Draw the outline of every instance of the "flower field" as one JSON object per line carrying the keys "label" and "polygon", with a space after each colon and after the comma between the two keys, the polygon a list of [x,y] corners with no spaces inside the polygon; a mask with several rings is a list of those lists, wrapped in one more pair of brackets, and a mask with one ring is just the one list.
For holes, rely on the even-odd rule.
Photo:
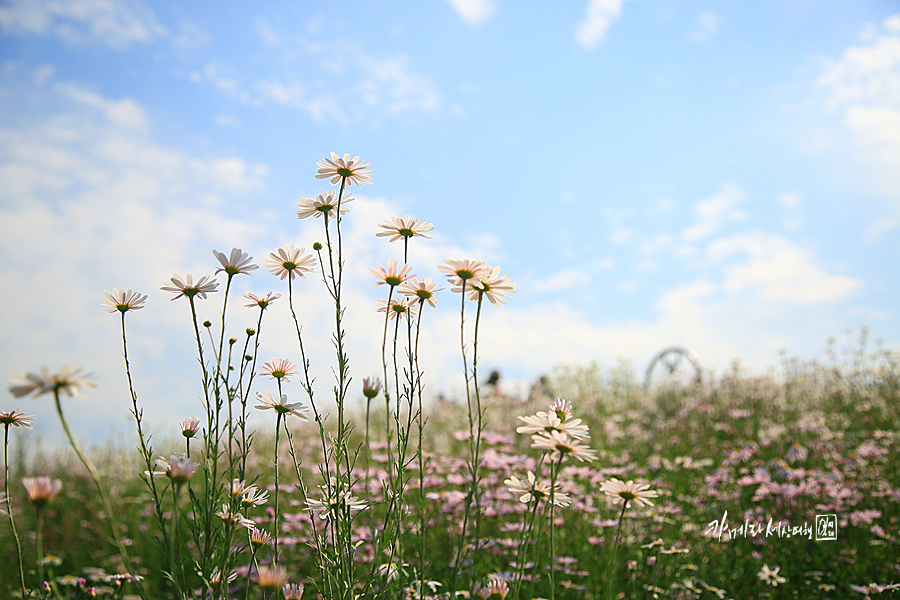
{"label": "flower field", "polygon": [[[360,598],[598,599],[603,598],[815,598],[890,597],[900,591],[900,428],[900,353],[862,346],[825,364],[785,360],[778,376],[752,377],[739,369],[686,386],[664,381],[645,389],[626,368],[562,367],[535,384],[527,397],[509,397],[477,371],[483,300],[500,307],[516,290],[501,268],[475,260],[446,259],[439,267],[449,289],[412,274],[410,251],[434,226],[423,220],[393,217],[377,225],[389,244],[402,243],[402,258],[371,269],[376,284],[387,291],[377,310],[383,320],[381,377],[352,378],[343,329],[341,221],[351,217],[349,188],[373,183],[370,165],[334,154],[319,163],[317,175],[336,188],[299,202],[298,218],[323,219],[325,243],[313,243],[313,254],[289,244],[270,253],[265,264],[282,291],[244,295],[257,319],[237,337],[226,334],[225,316],[233,279],[259,268],[243,250],[213,251],[219,267],[213,276],[175,275],[163,288],[184,304],[194,336],[203,394],[195,415],[150,437],[131,377],[126,316],[145,308],[146,296],[130,290],[106,292],[104,305],[120,323],[124,364],[138,447],[84,450],[69,429],[62,407],[67,396],[90,395],[90,377],[70,368],[13,374],[10,396],[54,403],[70,449],[49,454],[19,441],[33,420],[24,410],[0,410],[4,434],[4,476],[0,596],[44,598],[315,598],[349,600]],[[459,300],[464,399],[425,399],[417,349],[423,323],[439,298]],[[292,294],[308,273],[334,302],[334,355],[308,357]],[[265,316],[278,308],[290,311],[300,349],[297,357],[264,359]],[[333,360],[333,397],[318,398],[310,377],[310,361]],[[252,409],[275,413],[275,430],[250,430],[246,419]],[[301,398],[288,398],[282,386],[290,381],[302,388]],[[199,308],[222,297],[214,311]],[[216,325],[202,314],[224,315]]]}

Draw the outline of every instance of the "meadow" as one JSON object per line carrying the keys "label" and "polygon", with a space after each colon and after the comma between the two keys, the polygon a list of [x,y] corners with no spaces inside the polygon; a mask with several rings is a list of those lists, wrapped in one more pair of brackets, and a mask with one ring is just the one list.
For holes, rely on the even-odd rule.
{"label": "meadow", "polygon": [[[189,308],[203,393],[196,412],[166,433],[147,434],[138,393],[132,385],[126,318],[141,318],[146,297],[129,289],[106,292],[105,306],[122,324],[122,338],[110,346],[123,354],[138,448],[95,447],[86,452],[69,430],[62,407],[68,396],[90,394],[91,380],[75,369],[14,374],[9,389],[13,397],[55,402],[71,449],[50,453],[16,440],[32,420],[24,410],[0,411],[4,434],[4,526],[0,532],[1,597],[74,598],[470,598],[500,599],[699,598],[809,598],[890,597],[900,589],[900,462],[900,352],[882,348],[831,348],[827,364],[784,358],[780,371],[763,377],[734,370],[690,383],[663,380],[642,387],[628,368],[560,367],[523,397],[507,395],[477,370],[483,301],[502,306],[516,289],[500,268],[474,260],[445,259],[443,302],[459,301],[463,399],[426,399],[417,355],[421,324],[442,289],[432,279],[411,276],[410,251],[433,227],[424,220],[393,217],[377,225],[389,243],[402,242],[403,258],[371,269],[376,283],[384,286],[381,376],[357,379],[344,349],[341,221],[349,217],[350,187],[372,184],[370,165],[335,154],[319,163],[316,178],[329,179],[334,189],[298,203],[298,218],[322,218],[325,243],[314,243],[312,254],[288,244],[270,253],[265,265],[283,288],[266,296],[244,295],[259,318],[237,335],[225,334],[231,323],[201,320],[200,303],[223,298],[212,314],[224,315],[233,279],[259,267],[240,249],[214,254],[220,265],[213,277],[174,276],[163,288]],[[291,293],[306,272],[334,300],[333,356],[307,356]],[[298,341],[298,357],[264,359],[264,321],[270,309],[290,310]],[[310,361],[333,360],[332,397],[318,398],[309,375]],[[275,430],[250,430],[246,419],[251,410],[274,411]],[[305,395],[299,400],[282,395],[282,383],[299,381]]]}

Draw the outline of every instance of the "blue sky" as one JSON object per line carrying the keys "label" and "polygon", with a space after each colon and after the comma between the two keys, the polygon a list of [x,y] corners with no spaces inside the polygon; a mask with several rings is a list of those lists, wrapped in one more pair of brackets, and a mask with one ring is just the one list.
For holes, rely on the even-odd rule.
{"label": "blue sky", "polygon": [[[258,3],[222,1],[213,12],[200,3],[105,0],[13,0],[0,5],[0,276],[1,365],[8,373],[69,364],[91,371],[101,387],[69,405],[78,431],[101,438],[110,424],[129,432],[117,321],[101,307],[102,289],[133,288],[149,295],[148,306],[129,318],[131,352],[141,401],[161,433],[200,408],[187,307],[159,289],[173,273],[213,274],[212,249],[244,248],[259,262],[286,242],[307,247],[322,237],[321,223],[295,220],[296,201],[327,189],[315,176],[315,163],[332,151],[360,156],[374,166],[374,184],[359,191],[347,224],[351,364],[355,379],[379,373],[380,323],[372,317],[377,297],[368,268],[402,256],[400,248],[374,236],[379,220],[406,213],[435,223],[434,240],[415,240],[410,261],[416,274],[435,277],[444,257],[483,259],[501,266],[518,287],[508,306],[485,310],[481,367],[500,370],[513,390],[558,365],[629,361],[639,374],[658,349],[677,344],[697,351],[701,364],[721,373],[737,358],[751,372],[777,367],[781,350],[804,359],[822,358],[827,339],[866,325],[890,348],[900,343],[897,266],[900,260],[900,13],[895,2],[596,0],[527,4],[496,0]],[[431,392],[459,395],[458,302],[445,290],[438,310],[426,316],[423,358]],[[305,324],[321,386],[327,390],[331,356],[323,287],[311,278],[302,290]],[[262,355],[298,359],[285,307],[274,305]],[[49,403],[8,399],[3,404],[38,414],[40,431],[55,436]],[[239,282],[238,291],[286,291],[262,269]],[[234,301],[228,317],[235,333],[252,323],[251,313]],[[208,302],[209,317],[221,310],[220,298]]]}

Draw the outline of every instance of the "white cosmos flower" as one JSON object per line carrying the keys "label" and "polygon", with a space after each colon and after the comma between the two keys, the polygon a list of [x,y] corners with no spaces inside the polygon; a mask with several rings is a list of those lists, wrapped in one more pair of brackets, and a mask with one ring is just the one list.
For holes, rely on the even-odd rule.
{"label": "white cosmos flower", "polygon": [[639,506],[652,506],[653,502],[649,499],[658,497],[658,492],[650,489],[650,484],[636,484],[632,481],[624,482],[616,478],[612,478],[602,484],[600,490],[612,498],[614,504],[625,502],[626,506],[633,502]]}
{"label": "white cosmos flower", "polygon": [[130,310],[138,310],[142,308],[147,296],[131,290],[120,290],[115,287],[111,293],[106,290],[103,290],[106,297],[102,302],[107,308],[107,312],[112,313],[119,312],[124,313]]}
{"label": "white cosmos flower", "polygon": [[311,255],[303,255],[304,248],[297,248],[292,244],[283,247],[272,252],[266,260],[266,265],[272,274],[279,276],[282,281],[288,278],[293,279],[295,275],[305,279],[304,271],[309,272],[313,271],[317,262],[315,256]]}
{"label": "white cosmos flower", "polygon": [[[498,307],[500,303],[507,304],[505,297],[515,292],[515,286],[508,278],[508,274],[500,276],[500,266],[488,267],[477,276],[472,279],[468,282],[468,300],[477,301],[482,297],[487,299],[492,303]],[[463,291],[461,284],[454,286],[452,291],[457,292]]]}
{"label": "white cosmos flower", "polygon": [[317,164],[318,170],[315,176],[318,179],[330,179],[330,184],[335,185],[344,179],[348,187],[355,184],[359,187],[363,184],[372,184],[370,163],[363,164],[358,155],[351,160],[348,153],[342,157],[331,151],[331,158],[325,158]]}
{"label": "white cosmos flower", "polygon": [[279,400],[275,400],[270,390],[264,396],[261,392],[257,392],[257,398],[260,403],[254,407],[261,410],[273,409],[277,413],[284,415],[292,415],[304,421],[308,421],[307,413],[309,409],[298,402],[291,404],[287,403],[287,395],[281,395]]}
{"label": "white cosmos flower", "polygon": [[424,219],[412,218],[408,215],[404,215],[404,217],[400,218],[393,216],[378,224],[385,231],[380,231],[376,233],[376,237],[390,237],[390,242],[393,243],[401,239],[407,239],[411,237],[422,237],[428,239],[432,239],[424,234],[433,230],[435,225],[429,223]]}
{"label": "white cosmos flower", "polygon": [[172,286],[161,286],[161,290],[175,292],[176,296],[172,299],[173,301],[181,297],[193,298],[195,295],[202,299],[206,298],[208,293],[212,293],[217,291],[218,282],[209,278],[209,276],[204,276],[194,284],[193,277],[190,273],[183,279],[180,275],[176,274],[171,278]]}
{"label": "white cosmos flower", "polygon": [[58,373],[51,373],[47,367],[41,367],[40,373],[12,373],[13,381],[9,388],[10,393],[16,397],[22,397],[34,393],[35,397],[56,391],[67,396],[80,396],[82,388],[97,387],[97,384],[80,376],[81,369],[74,369],[65,365]]}
{"label": "white cosmos flower", "polygon": [[[330,218],[335,218],[337,215],[337,199],[334,189],[318,194],[315,199],[303,198],[297,203],[300,210],[297,211],[298,218],[302,219],[310,217],[318,217],[325,215]],[[355,199],[349,193],[341,197],[340,210],[341,215],[348,213],[350,209],[347,205]]]}
{"label": "white cosmos flower", "polygon": [[397,261],[391,260],[387,260],[387,268],[383,267],[380,263],[377,263],[377,268],[370,268],[370,272],[375,276],[377,280],[373,285],[382,285],[386,284],[392,286],[397,286],[403,283],[410,277],[415,276],[410,274],[411,267],[405,263],[402,267],[398,267]]}
{"label": "white cosmos flower", "polygon": [[[520,502],[524,503],[528,503],[534,500],[542,500],[550,498],[551,490],[550,482],[546,480],[537,482],[535,474],[529,470],[525,480],[521,480],[515,477],[511,477],[503,482],[512,494],[520,496]],[[559,491],[559,486],[556,485],[553,495],[553,503],[558,506],[563,507],[567,506],[572,502],[566,493]]]}
{"label": "white cosmos flower", "polygon": [[246,292],[241,295],[251,301],[251,303],[244,306],[248,308],[254,308],[258,307],[262,309],[267,309],[268,305],[275,301],[277,299],[281,297],[281,294],[270,292],[261,297],[249,292]]}
{"label": "white cosmos flower", "polygon": [[464,281],[467,282],[483,275],[485,270],[488,269],[487,264],[483,261],[466,259],[462,260],[444,259],[445,265],[439,265],[437,268],[445,273],[450,283],[453,287],[452,292],[460,291],[456,288],[462,286]]}
{"label": "white cosmos flower", "polygon": [[388,313],[390,319],[396,319],[406,317],[415,320],[415,316],[411,310],[411,300],[407,297],[391,298],[390,301],[383,299],[378,300],[379,307],[376,312],[383,313]]}
{"label": "white cosmos flower", "polygon": [[215,273],[224,272],[231,276],[239,274],[251,274],[248,272],[258,269],[258,265],[252,264],[252,257],[238,248],[233,248],[228,256],[221,252],[214,250],[212,252],[221,265],[221,268],[217,269]]}
{"label": "white cosmos flower", "polygon": [[552,431],[538,433],[532,436],[532,448],[547,450],[551,450],[550,459],[556,461],[563,457],[571,456],[582,462],[586,461],[591,462],[597,458],[597,452],[586,445],[582,444],[559,431],[554,430]]}
{"label": "white cosmos flower", "polygon": [[435,283],[428,277],[421,281],[413,277],[399,286],[398,291],[402,294],[411,298],[426,302],[432,307],[436,309],[437,303],[435,297],[436,293],[445,288],[437,288]]}

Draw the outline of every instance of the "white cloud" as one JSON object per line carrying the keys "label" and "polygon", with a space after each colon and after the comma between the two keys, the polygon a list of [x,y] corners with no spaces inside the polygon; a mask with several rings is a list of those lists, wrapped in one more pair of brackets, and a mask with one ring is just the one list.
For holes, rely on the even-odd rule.
{"label": "white cloud", "polygon": [[315,42],[293,37],[289,43],[265,21],[259,21],[258,27],[262,27],[269,44],[275,44],[269,72],[255,72],[252,76],[237,73],[235,68],[219,63],[209,63],[202,70],[191,73],[190,78],[197,83],[207,82],[230,97],[251,106],[280,105],[301,111],[315,121],[347,124],[381,115],[392,117],[420,113],[433,113],[441,107],[441,96],[434,81],[416,70],[408,57],[402,54],[380,57],[369,54],[359,44],[340,41]]}
{"label": "white cloud", "polygon": [[493,15],[495,8],[493,0],[448,0],[451,5],[461,18],[471,25],[479,25]]}
{"label": "white cloud", "polygon": [[817,81],[817,85],[829,92],[829,106],[834,110],[850,105],[861,103],[872,105],[900,106],[900,32],[890,32],[889,34],[877,36],[870,44],[848,47],[839,61],[825,60],[822,72]]}
{"label": "white cloud", "polygon": [[686,229],[682,233],[682,238],[688,241],[699,241],[707,238],[716,233],[727,222],[739,221],[746,218],[746,213],[734,207],[745,198],[744,192],[734,185],[729,183],[724,185],[720,192],[709,198],[696,203],[694,210],[699,219],[697,223]]}
{"label": "white cloud", "polygon": [[549,278],[540,280],[534,284],[533,289],[538,292],[558,292],[578,286],[584,289],[590,288],[591,282],[591,278],[589,274],[581,270],[574,268],[569,268],[558,273]]}
{"label": "white cloud", "polygon": [[718,31],[719,25],[719,20],[717,16],[710,12],[704,11],[699,14],[696,21],[695,27],[687,36],[689,40],[696,43],[708,41]]}
{"label": "white cloud", "polygon": [[[859,278],[829,273],[815,263],[813,252],[798,247],[785,237],[758,231],[715,240],[707,246],[706,255],[711,263],[720,267],[723,276],[721,289],[733,295],[748,295],[764,302],[786,302],[797,305],[803,305],[844,300],[855,294],[864,284]],[[744,259],[736,263],[729,260],[736,256]]]}
{"label": "white cloud", "polygon": [[[6,291],[0,298],[0,328],[5,339],[18,339],[17,345],[0,348],[0,360],[9,370],[34,370],[45,364],[55,369],[66,363],[92,371],[103,387],[89,395],[93,410],[72,414],[73,426],[103,436],[111,420],[122,421],[128,410],[122,403],[120,346],[116,350],[115,327],[100,306],[103,288],[130,287],[149,294],[157,309],[150,321],[133,320],[135,353],[143,368],[137,376],[142,397],[150,404],[149,418],[178,409],[176,398],[196,398],[197,390],[184,380],[180,365],[171,363],[173,323],[185,314],[166,302],[157,288],[175,271],[212,272],[210,246],[227,250],[233,245],[257,243],[264,226],[236,215],[226,215],[214,204],[225,198],[234,211],[245,192],[265,190],[265,166],[249,164],[239,157],[197,157],[156,144],[150,139],[143,108],[129,101],[109,99],[67,83],[43,89],[42,103],[53,111],[38,121],[21,123],[8,116],[0,119],[0,196],[0,274]],[[56,422],[51,411],[34,404],[45,428]]]}
{"label": "white cloud", "polygon": [[887,232],[900,228],[900,218],[894,217],[882,217],[877,220],[868,227],[865,232],[864,237],[865,241],[873,242],[878,240]]}
{"label": "white cloud", "polygon": [[801,202],[801,198],[798,194],[790,192],[787,192],[780,194],[778,198],[780,203],[784,206],[788,208],[796,208],[800,206]]}
{"label": "white cloud", "polygon": [[409,112],[431,112],[439,106],[439,97],[434,82],[410,68],[409,60],[405,55],[386,59],[373,59],[368,56],[364,62],[368,63],[362,70],[365,75],[356,87],[362,99],[371,106],[382,108],[390,115],[396,116]]}
{"label": "white cloud", "polygon": [[853,132],[858,142],[865,146],[884,146],[900,152],[900,110],[878,107],[851,106],[846,109],[844,122]]}
{"label": "white cloud", "polygon": [[0,8],[0,26],[5,32],[21,34],[54,35],[71,44],[79,44],[96,41],[118,49],[125,49],[136,43],[148,43],[167,34],[166,29],[158,23],[151,9],[137,0],[12,0]]}
{"label": "white cloud", "polygon": [[816,84],[827,93],[826,104],[829,110],[842,115],[842,123],[851,134],[858,147],[859,158],[871,170],[862,177],[868,184],[876,187],[888,200],[894,213],[900,209],[897,199],[900,195],[900,134],[900,26],[900,14],[885,19],[881,30],[876,30],[857,44],[846,49],[838,61],[826,60]]}
{"label": "white cloud", "polygon": [[140,130],[146,130],[148,125],[146,113],[133,99],[127,98],[115,101],[108,100],[96,93],[90,92],[71,84],[63,83],[56,86],[56,90],[76,101],[101,110],[108,121],[112,124]]}
{"label": "white cloud", "polygon": [[593,48],[604,39],[611,24],[620,17],[624,0],[589,0],[584,20],[577,24],[575,28],[575,39],[580,46],[588,50]]}

